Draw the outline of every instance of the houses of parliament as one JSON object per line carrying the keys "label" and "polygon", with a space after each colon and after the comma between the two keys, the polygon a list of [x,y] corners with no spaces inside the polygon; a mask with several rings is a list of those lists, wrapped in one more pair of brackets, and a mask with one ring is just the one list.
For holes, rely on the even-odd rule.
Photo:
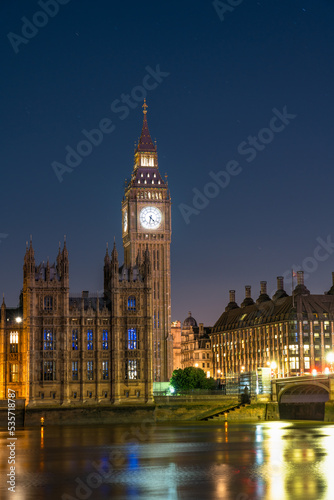
{"label": "houses of parliament", "polygon": [[84,292],[78,297],[69,296],[69,253],[65,241],[59,248],[55,263],[36,263],[32,239],[27,244],[23,268],[23,287],[18,308],[7,308],[3,298],[0,316],[0,399],[7,399],[8,389],[16,390],[16,397],[24,399],[30,405],[90,403],[145,403],[153,401],[153,382],[167,381],[172,374],[171,299],[170,263],[171,221],[171,200],[167,182],[159,173],[157,149],[151,138],[147,121],[147,105],[144,101],[142,132],[134,153],[134,165],[130,181],[126,184],[122,205],[122,233],[125,263],[121,266],[115,243],[111,252],[107,248],[104,259],[104,293],[90,298],[89,292]]}

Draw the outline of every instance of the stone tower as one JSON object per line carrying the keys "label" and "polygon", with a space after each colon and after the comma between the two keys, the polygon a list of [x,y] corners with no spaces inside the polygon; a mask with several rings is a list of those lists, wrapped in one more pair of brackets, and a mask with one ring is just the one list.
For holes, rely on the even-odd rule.
{"label": "stone tower", "polygon": [[171,276],[170,259],[171,227],[171,200],[167,180],[162,178],[158,168],[158,161],[157,148],[150,136],[147,120],[147,105],[144,100],[143,109],[144,118],[141,135],[134,156],[134,165],[131,180],[126,184],[122,207],[122,230],[125,266],[134,267],[138,261],[143,259],[147,248],[151,259],[153,332],[153,382],[168,381],[172,372],[172,339],[170,331],[171,319]]}

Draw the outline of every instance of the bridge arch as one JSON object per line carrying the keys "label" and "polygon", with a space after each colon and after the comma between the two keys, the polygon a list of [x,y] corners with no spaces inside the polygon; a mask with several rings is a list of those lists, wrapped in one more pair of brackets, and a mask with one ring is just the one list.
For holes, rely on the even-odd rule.
{"label": "bridge arch", "polygon": [[329,399],[330,396],[328,387],[323,383],[309,380],[311,381],[289,383],[280,390],[278,396],[280,419],[299,420],[318,420],[323,421],[325,414],[325,404]]}
{"label": "bridge arch", "polygon": [[314,381],[308,381],[303,383],[299,382],[291,383],[286,385],[279,391],[277,399],[279,403],[308,403],[325,402],[329,400],[329,387],[319,382]]}

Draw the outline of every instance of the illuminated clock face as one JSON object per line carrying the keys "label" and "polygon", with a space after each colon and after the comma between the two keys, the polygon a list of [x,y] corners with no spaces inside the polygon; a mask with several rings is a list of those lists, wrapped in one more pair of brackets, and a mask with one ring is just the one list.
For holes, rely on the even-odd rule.
{"label": "illuminated clock face", "polygon": [[144,208],[143,208],[140,213],[140,222],[142,227],[146,229],[156,229],[160,226],[162,218],[162,216],[161,211],[157,208],[153,206],[148,206]]}
{"label": "illuminated clock face", "polygon": [[125,232],[127,231],[128,223],[128,216],[127,211],[125,211],[123,217],[123,231]]}

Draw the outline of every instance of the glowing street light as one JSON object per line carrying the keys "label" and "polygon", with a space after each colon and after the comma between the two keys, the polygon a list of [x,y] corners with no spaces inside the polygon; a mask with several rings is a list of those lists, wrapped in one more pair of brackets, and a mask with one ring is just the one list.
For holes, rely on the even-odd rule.
{"label": "glowing street light", "polygon": [[334,353],[333,352],[329,352],[327,356],[327,361],[329,362],[330,366],[330,372],[333,372],[334,355]]}
{"label": "glowing street light", "polygon": [[312,374],[313,376],[317,376],[317,370],[316,369],[312,369]]}

